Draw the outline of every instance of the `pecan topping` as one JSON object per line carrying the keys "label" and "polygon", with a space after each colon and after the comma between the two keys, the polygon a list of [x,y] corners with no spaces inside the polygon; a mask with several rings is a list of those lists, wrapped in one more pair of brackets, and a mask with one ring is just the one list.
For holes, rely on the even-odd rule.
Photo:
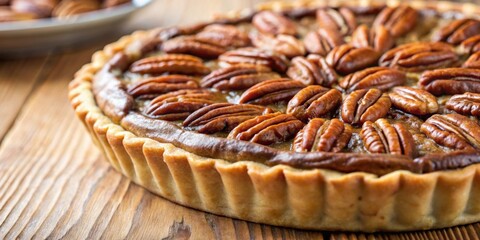
{"label": "pecan topping", "polygon": [[385,116],[388,112],[391,106],[391,101],[389,95],[377,89],[361,89],[352,92],[347,96],[342,105],[341,110],[341,117],[344,122],[352,124],[362,124],[367,121],[374,121]]}
{"label": "pecan topping", "polygon": [[345,147],[346,147],[352,135],[352,128],[349,124],[345,124],[337,119],[328,120],[320,118],[315,118],[310,121],[302,130],[300,130],[294,139],[292,147],[295,152],[313,152],[317,151],[328,152],[340,152]]}
{"label": "pecan topping", "polygon": [[347,35],[351,34],[356,27],[356,21],[354,13],[350,9],[341,7],[338,11],[334,9],[330,8],[323,9],[319,9],[316,14],[317,20],[319,26],[325,28],[329,28],[339,32],[342,35]]}
{"label": "pecan topping", "polygon": [[215,58],[224,53],[227,50],[223,47],[212,43],[200,41],[194,37],[190,36],[182,36],[178,37],[165,41],[162,45],[162,50],[168,53],[178,53],[189,54],[200,57],[205,58]]}
{"label": "pecan topping", "polygon": [[188,76],[180,75],[166,75],[168,76],[163,76],[145,79],[134,83],[129,87],[127,92],[131,95],[135,97],[150,98],[156,95],[184,89],[193,89],[200,88],[196,80],[196,79]]}
{"label": "pecan topping", "polygon": [[307,121],[312,118],[323,117],[335,111],[342,101],[342,96],[341,92],[335,89],[330,89],[319,86],[308,86],[297,93],[289,102],[287,108],[287,113],[291,114],[297,118],[303,121]]}
{"label": "pecan topping", "polygon": [[188,55],[180,54],[167,54],[167,55],[144,58],[135,62],[131,65],[130,71],[135,73],[148,74],[152,74],[175,73],[184,74],[201,75],[209,73],[210,69],[203,64],[202,60],[196,57]]}
{"label": "pecan topping", "polygon": [[0,22],[20,21],[27,20],[32,20],[36,18],[38,17],[34,14],[30,13],[22,13],[13,11],[8,7],[0,7]]}
{"label": "pecan topping", "polygon": [[469,68],[473,68],[480,69],[480,52],[477,52],[473,54],[463,63],[462,67]]}
{"label": "pecan topping", "polygon": [[217,103],[215,103],[202,108],[194,112],[187,117],[183,123],[183,126],[188,129],[195,130],[201,133],[211,134],[218,132],[228,132],[235,128],[238,124],[263,114],[272,113],[271,109],[259,106],[247,104]]}
{"label": "pecan topping", "polygon": [[407,71],[414,72],[445,67],[449,67],[457,63],[458,58],[454,51],[453,47],[448,44],[440,42],[430,43],[432,42],[425,42],[421,43],[411,43],[402,45],[386,52],[380,59],[379,63],[381,66],[385,66]]}
{"label": "pecan topping", "polygon": [[59,2],[53,10],[52,12],[52,16],[55,17],[63,19],[71,17],[82,13],[91,12],[100,9],[100,5],[98,1],[80,1],[68,0],[64,0]]}
{"label": "pecan topping", "polygon": [[450,98],[447,102],[445,106],[446,108],[454,111],[461,114],[466,115],[470,115],[478,117],[480,117],[480,94],[468,92],[460,95],[455,95]]}
{"label": "pecan topping", "polygon": [[379,13],[375,19],[373,24],[373,28],[375,28],[382,25],[389,30],[393,37],[399,37],[404,35],[411,31],[415,26],[417,22],[418,15],[417,11],[409,6],[398,6],[396,7],[389,7],[385,8]]}
{"label": "pecan topping", "polygon": [[453,149],[462,150],[480,150],[480,126],[474,121],[464,116],[453,113],[454,114],[438,115],[434,115],[428,119],[421,127],[421,131],[436,142],[436,143]]}
{"label": "pecan topping", "polygon": [[356,28],[352,35],[351,44],[357,48],[368,47],[372,48],[379,53],[383,53],[392,48],[395,42],[394,38],[388,30],[382,25],[376,27],[376,28],[370,29],[367,25],[363,24]]}
{"label": "pecan topping", "polygon": [[289,68],[286,75],[295,80],[300,81],[307,85],[311,85],[315,84],[325,86],[331,86],[337,79],[337,77],[334,70],[328,65],[323,57],[312,55],[310,55],[307,59],[303,57],[296,57],[292,60],[292,64]]}
{"label": "pecan topping", "polygon": [[480,93],[480,69],[456,68],[447,68],[445,69],[440,69],[424,72],[421,76],[419,81],[419,85],[424,89],[435,95],[449,94],[450,95],[456,94],[460,94],[468,92]]}
{"label": "pecan topping", "polygon": [[254,66],[243,66],[239,65],[237,66],[233,66],[216,70],[211,73],[203,78],[201,82],[201,86],[207,88],[215,88],[221,90],[244,90],[249,88],[260,82],[267,80],[278,78],[281,76],[273,72],[265,71],[261,69]]}
{"label": "pecan topping", "polygon": [[150,116],[156,118],[169,121],[182,120],[189,116],[193,112],[203,107],[217,102],[218,97],[214,93],[207,90],[201,89],[197,89],[193,90],[181,90],[161,95],[153,99],[144,110],[145,114]]}
{"label": "pecan topping", "polygon": [[200,42],[208,43],[221,46],[226,48],[230,47],[234,47],[236,48],[241,47],[245,47],[250,45],[250,40],[247,34],[243,32],[236,27],[232,25],[213,24],[208,26],[195,36],[197,40],[202,41]]}
{"label": "pecan topping", "polygon": [[16,0],[14,1],[12,0],[10,4],[11,4],[11,9],[15,12],[35,15],[35,18],[43,18],[50,17],[53,10],[58,3],[59,2],[58,0],[46,1],[41,1],[35,0],[37,1],[29,0]]}
{"label": "pecan topping", "polygon": [[277,34],[282,34],[295,35],[297,33],[295,24],[291,20],[284,16],[279,13],[274,12],[270,11],[263,11],[258,13],[253,17],[252,22],[256,29],[263,33],[268,34],[276,35]]}
{"label": "pecan topping", "polygon": [[275,79],[264,81],[252,87],[243,93],[240,98],[239,103],[247,103],[263,105],[267,105],[276,103],[281,102],[286,102],[290,100],[295,94],[305,87],[303,83],[286,78],[278,78],[280,79]]}
{"label": "pecan topping", "polygon": [[480,33],[480,21],[472,19],[460,19],[451,22],[447,25],[442,28],[432,36],[432,41],[440,41],[449,43],[455,45],[457,45],[468,38]]}
{"label": "pecan topping", "polygon": [[294,37],[289,35],[280,34],[275,36],[260,34],[258,34],[252,37],[253,45],[256,47],[281,54],[289,58],[302,55],[302,57],[305,53],[305,49],[301,41]]}
{"label": "pecan topping", "polygon": [[393,105],[397,108],[405,112],[417,115],[424,115],[436,113],[439,108],[436,97],[424,90],[414,88],[405,86],[393,88],[389,94]]}
{"label": "pecan topping", "polygon": [[461,43],[461,47],[464,53],[471,54],[475,53],[480,51],[480,34],[473,36],[465,40]]}
{"label": "pecan topping", "polygon": [[392,87],[404,84],[407,79],[406,74],[397,70],[384,67],[372,67],[351,74],[342,79],[339,83],[339,86],[349,92],[360,89],[376,88],[383,91],[387,90]]}
{"label": "pecan topping", "polygon": [[283,73],[287,70],[288,66],[288,60],[283,56],[275,53],[260,49],[256,48],[239,48],[241,49],[232,50],[227,52],[223,54],[219,57],[220,64],[229,65],[243,64],[244,65],[258,65],[262,66],[267,67],[275,71]]}
{"label": "pecan topping", "polygon": [[404,125],[399,123],[390,124],[386,119],[379,119],[374,122],[368,121],[363,124],[360,136],[366,149],[372,153],[382,153],[406,155],[410,157],[414,157],[415,145],[414,140],[412,135]]}
{"label": "pecan topping", "polygon": [[296,133],[302,129],[304,125],[302,122],[291,115],[277,112],[275,113],[255,117],[240,124],[229,133],[228,138],[229,138],[252,142],[267,145],[286,141],[294,137]]}
{"label": "pecan topping", "polygon": [[349,44],[345,44],[335,48],[327,55],[326,59],[327,63],[335,69],[339,73],[344,75],[375,65],[379,57],[379,53],[373,49],[369,47],[357,48]]}
{"label": "pecan topping", "polygon": [[313,53],[318,54],[322,56],[326,56],[332,49],[345,43],[341,34],[337,31],[331,28],[321,28],[316,31],[312,31],[307,34],[304,39],[304,43],[305,47],[309,53]]}

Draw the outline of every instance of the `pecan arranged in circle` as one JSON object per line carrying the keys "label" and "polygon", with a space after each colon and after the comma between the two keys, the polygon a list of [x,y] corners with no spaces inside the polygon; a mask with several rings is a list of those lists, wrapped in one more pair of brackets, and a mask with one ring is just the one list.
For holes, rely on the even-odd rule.
{"label": "pecan arranged in circle", "polygon": [[195,35],[196,39],[202,42],[221,46],[226,48],[230,47],[234,47],[236,48],[241,47],[245,47],[250,45],[250,40],[247,34],[243,32],[236,27],[232,25],[213,24],[206,27],[200,32]]}
{"label": "pecan arranged in circle", "polygon": [[218,132],[229,132],[242,122],[263,114],[272,113],[271,109],[259,106],[247,104],[217,103],[215,103],[199,109],[188,116],[183,123],[184,127],[191,130],[195,130],[201,133],[205,133],[210,134]]}
{"label": "pecan arranged in circle", "polygon": [[413,157],[415,153],[415,143],[412,135],[404,125],[399,123],[390,124],[387,119],[379,119],[374,122],[368,121],[363,124],[360,136],[367,151],[375,153],[399,154]]}
{"label": "pecan arranged in circle", "polygon": [[134,83],[128,88],[127,92],[134,97],[151,98],[161,94],[179,90],[190,89],[195,89],[200,88],[195,78],[187,76],[181,75],[165,75],[167,76],[162,76],[144,79]]}
{"label": "pecan arranged in circle", "polygon": [[440,41],[449,43],[455,45],[457,45],[468,38],[480,33],[480,21],[473,19],[459,19],[454,21],[453,21],[439,30],[439,31],[433,34],[432,39],[434,41]]}
{"label": "pecan arranged in circle", "polygon": [[253,17],[252,22],[256,29],[263,33],[272,35],[281,34],[295,35],[297,31],[295,24],[291,20],[279,13],[271,11],[263,11],[258,13]]}
{"label": "pecan arranged in circle", "polygon": [[254,66],[246,66],[238,65],[219,69],[212,72],[201,80],[201,86],[207,88],[215,88],[221,90],[244,90],[249,88],[263,81],[277,78],[281,77],[279,75],[273,72],[263,70]]}
{"label": "pecan arranged in circle", "polygon": [[395,7],[386,7],[379,13],[375,19],[373,24],[373,28],[375,28],[382,25],[389,30],[393,37],[399,37],[404,35],[411,31],[416,26],[417,22],[418,14],[416,10],[409,6],[399,6]]}
{"label": "pecan arranged in circle", "polygon": [[270,145],[274,143],[283,142],[288,140],[294,137],[296,133],[302,129],[304,125],[302,122],[291,115],[277,112],[278,113],[267,114],[262,116],[258,116],[252,119],[246,121],[240,124],[229,133],[228,138],[229,138],[252,142],[266,145]]}
{"label": "pecan arranged in circle", "polygon": [[307,59],[303,57],[296,57],[292,60],[292,64],[289,68],[286,75],[295,80],[300,81],[307,85],[313,85],[313,84],[325,86],[331,86],[337,79],[337,77],[334,70],[328,65],[323,57],[313,55],[309,55]]}
{"label": "pecan arranged in circle", "polygon": [[453,113],[454,114],[438,115],[434,115],[428,119],[421,127],[421,131],[430,138],[434,140],[438,144],[454,149],[461,150],[480,150],[480,126],[474,121],[462,115]]}
{"label": "pecan arranged in circle", "polygon": [[216,58],[227,50],[223,46],[217,45],[213,43],[205,42],[200,41],[194,37],[190,36],[182,36],[178,37],[165,41],[162,45],[162,50],[168,53],[176,53],[189,54],[200,57],[205,58]]}
{"label": "pecan arranged in circle", "polygon": [[439,108],[436,97],[425,90],[404,86],[393,88],[389,94],[393,105],[397,108],[405,112],[417,115],[423,115],[432,114],[437,112]]}
{"label": "pecan arranged in circle", "polygon": [[258,65],[270,68],[272,70],[283,73],[287,70],[288,66],[288,60],[282,55],[276,54],[272,52],[256,48],[249,48],[242,48],[229,51],[219,56],[219,60],[221,65],[235,65],[239,64],[246,65]]}
{"label": "pecan arranged in circle", "polygon": [[144,113],[152,117],[160,119],[169,121],[182,120],[189,116],[193,112],[205,106],[215,103],[219,98],[217,95],[210,91],[203,89],[197,89],[193,90],[181,90],[161,95],[153,99],[146,107]]}
{"label": "pecan arranged in circle", "polygon": [[155,74],[172,73],[198,75],[202,75],[210,73],[210,69],[204,65],[201,59],[193,56],[181,54],[166,54],[168,55],[157,56],[145,58],[137,61],[132,64],[130,68],[130,72],[145,74]]}
{"label": "pecan arranged in circle", "polygon": [[346,35],[351,34],[356,27],[356,19],[354,13],[350,9],[346,8],[340,8],[338,11],[332,8],[327,8],[323,9],[319,9],[316,14],[317,20],[318,25],[323,28],[329,28],[333,30],[337,31],[342,35]]}
{"label": "pecan arranged in circle", "polygon": [[267,105],[276,103],[281,102],[287,102],[305,86],[303,83],[286,78],[278,78],[280,79],[275,79],[264,81],[252,87],[243,93],[240,98],[239,103],[246,103],[263,105]]}
{"label": "pecan arranged in circle", "polygon": [[477,52],[473,54],[463,63],[462,67],[469,68],[473,68],[480,69],[480,52]]}
{"label": "pecan arranged in circle", "polygon": [[346,75],[365,68],[375,65],[379,57],[379,53],[372,48],[368,47],[357,48],[349,44],[345,44],[335,48],[327,55],[326,60],[328,64],[334,68],[337,72],[341,74]]}
{"label": "pecan arranged in circle", "polygon": [[352,135],[352,127],[348,124],[346,124],[337,119],[330,120],[319,118],[314,118],[301,130],[298,133],[294,139],[292,147],[295,152],[313,152],[317,151],[328,152],[339,152],[346,147]]}
{"label": "pecan arranged in circle", "polygon": [[254,46],[259,48],[278,53],[290,58],[297,56],[303,56],[305,53],[305,49],[301,41],[294,37],[289,35],[281,34],[275,36],[260,34],[252,36],[252,41]]}
{"label": "pecan arranged in circle", "polygon": [[342,79],[339,83],[339,86],[349,92],[360,89],[376,88],[383,91],[387,90],[392,87],[404,84],[407,79],[406,74],[397,70],[385,67],[372,67],[351,74]]}
{"label": "pecan arranged in circle", "polygon": [[312,31],[307,34],[303,40],[306,50],[310,53],[318,54],[322,56],[326,56],[332,49],[345,43],[341,34],[337,31],[331,28],[321,28],[316,31]]}
{"label": "pecan arranged in circle", "polygon": [[452,46],[448,44],[440,42],[425,42],[421,43],[413,43],[405,44],[388,51],[384,54],[382,56],[379,61],[380,66],[390,67],[406,71],[414,72],[445,67],[449,67],[457,63],[458,58]]}
{"label": "pecan arranged in circle", "polygon": [[460,94],[468,92],[480,93],[480,69],[458,68],[448,68],[444,69],[440,69],[424,72],[421,76],[419,82],[420,87],[426,90],[435,95],[449,94],[450,95],[456,94]]}
{"label": "pecan arranged in circle", "polygon": [[452,110],[463,115],[470,115],[478,117],[480,117],[480,94],[468,92],[460,95],[455,95],[450,98],[447,102],[445,106],[447,109]]}
{"label": "pecan arranged in circle", "polygon": [[480,34],[473,36],[463,41],[461,44],[462,51],[467,54],[472,54],[480,51]]}
{"label": "pecan arranged in circle", "polygon": [[388,30],[382,25],[376,27],[376,28],[370,29],[367,25],[363,24],[356,28],[352,35],[351,44],[357,48],[366,47],[370,47],[379,53],[383,53],[392,48],[395,42],[394,38]]}
{"label": "pecan arranged in circle", "polygon": [[308,121],[308,119],[323,117],[335,111],[342,101],[342,96],[341,92],[335,89],[330,89],[319,86],[308,86],[297,93],[289,102],[287,106],[287,113],[291,114],[297,118],[303,121]]}
{"label": "pecan arranged in circle", "polygon": [[391,106],[391,102],[390,98],[388,94],[384,93],[380,90],[371,88],[373,89],[363,89],[354,91],[347,96],[342,105],[340,112],[341,117],[344,122],[352,124],[362,124],[367,121],[374,121],[378,119],[386,116]]}

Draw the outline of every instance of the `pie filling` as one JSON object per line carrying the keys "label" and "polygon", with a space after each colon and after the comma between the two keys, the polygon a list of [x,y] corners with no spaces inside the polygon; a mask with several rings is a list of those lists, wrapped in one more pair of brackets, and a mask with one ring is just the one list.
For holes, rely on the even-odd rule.
{"label": "pie filling", "polygon": [[[407,170],[418,173],[461,168],[480,161],[480,20],[468,18],[457,12],[441,13],[434,10],[420,10],[404,5],[392,7],[385,6],[293,9],[281,12],[259,11],[236,18],[218,19],[212,22],[183,28],[177,27],[149,31],[150,35],[133,43],[123,52],[117,53],[95,78],[93,88],[97,102],[106,115],[132,133],[167,143],[201,156],[222,159],[229,161],[254,161],[269,165],[284,164],[299,168],[320,168],[348,172],[362,171],[381,175],[397,170]],[[142,57],[133,57],[128,51],[140,52]]]}

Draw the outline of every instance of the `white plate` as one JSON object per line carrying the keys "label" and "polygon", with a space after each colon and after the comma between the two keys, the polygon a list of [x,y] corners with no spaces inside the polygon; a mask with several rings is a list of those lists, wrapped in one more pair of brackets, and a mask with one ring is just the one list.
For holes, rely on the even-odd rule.
{"label": "white plate", "polygon": [[135,12],[152,2],[152,0],[133,0],[132,4],[128,4],[110,9],[105,9],[80,15],[74,18],[64,20],[54,19],[44,19],[32,21],[27,21],[0,23],[0,57],[22,56],[36,54],[46,52],[55,49],[70,47],[80,43],[89,41],[102,36],[107,36],[120,27],[125,20]]}

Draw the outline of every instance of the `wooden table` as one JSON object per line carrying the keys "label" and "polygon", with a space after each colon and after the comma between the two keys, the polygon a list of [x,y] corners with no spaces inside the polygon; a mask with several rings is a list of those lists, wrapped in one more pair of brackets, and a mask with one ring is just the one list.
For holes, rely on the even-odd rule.
{"label": "wooden table", "polygon": [[[113,169],[95,147],[83,127],[74,115],[67,98],[67,86],[76,70],[89,61],[91,55],[108,42],[119,37],[113,35],[111,39],[102,40],[93,46],[64,53],[51,53],[46,56],[6,61],[0,59],[0,239],[45,239],[86,239],[124,239],[341,239],[479,239],[480,223],[442,230],[396,234],[361,234],[306,231],[271,226],[227,218],[183,207],[156,196],[134,184]],[[241,7],[245,1],[234,4],[224,0],[215,0],[201,1],[162,0],[157,2],[121,29],[123,34],[134,29],[165,25],[189,23],[207,18],[214,12],[218,12],[226,8]]]}

